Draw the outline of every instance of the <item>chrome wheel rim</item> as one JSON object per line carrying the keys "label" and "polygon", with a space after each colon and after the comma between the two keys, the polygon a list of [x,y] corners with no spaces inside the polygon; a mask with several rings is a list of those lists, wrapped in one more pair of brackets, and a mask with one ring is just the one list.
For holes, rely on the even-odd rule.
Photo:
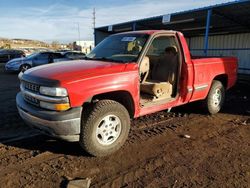
{"label": "chrome wheel rim", "polygon": [[220,105],[222,97],[221,94],[222,96],[221,90],[217,88],[214,93],[212,99],[213,97],[213,104],[216,108],[217,107]]}
{"label": "chrome wheel rim", "polygon": [[110,145],[116,141],[119,137],[121,132],[121,123],[120,118],[115,115],[107,115],[100,121],[96,130],[96,138],[99,143],[103,145]]}
{"label": "chrome wheel rim", "polygon": [[29,66],[28,65],[24,65],[23,67],[22,65],[22,70],[23,72],[29,69]]}

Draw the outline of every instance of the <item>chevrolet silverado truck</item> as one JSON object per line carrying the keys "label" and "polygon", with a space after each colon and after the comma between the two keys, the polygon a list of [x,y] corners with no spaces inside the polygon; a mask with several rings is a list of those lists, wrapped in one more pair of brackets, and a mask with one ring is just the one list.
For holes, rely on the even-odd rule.
{"label": "chevrolet silverado truck", "polygon": [[45,65],[27,70],[19,75],[21,91],[16,96],[17,107],[20,115],[26,123],[46,134],[69,141],[78,141],[83,149],[93,156],[105,156],[119,149],[127,139],[130,128],[130,120],[134,118],[164,110],[169,110],[174,107],[195,101],[202,101],[204,110],[211,114],[219,112],[222,107],[225,97],[225,91],[235,84],[237,77],[237,59],[233,57],[192,57],[185,39],[182,33],[176,31],[156,30],[146,30],[121,33],[109,36],[100,43],[82,60]]}

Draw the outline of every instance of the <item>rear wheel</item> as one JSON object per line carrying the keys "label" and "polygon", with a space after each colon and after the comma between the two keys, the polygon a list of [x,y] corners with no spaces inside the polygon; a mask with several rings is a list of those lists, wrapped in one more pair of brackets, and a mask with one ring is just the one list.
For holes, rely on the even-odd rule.
{"label": "rear wheel", "polygon": [[207,110],[210,114],[214,114],[218,113],[221,109],[224,103],[225,97],[225,89],[223,85],[220,81],[214,80],[211,87],[207,97],[205,101],[206,108]]}
{"label": "rear wheel", "polygon": [[20,72],[24,72],[29,69],[31,68],[31,66],[27,64],[24,64],[20,66]]}
{"label": "rear wheel", "polygon": [[89,110],[89,112],[84,112],[81,130],[80,139],[80,144],[83,148],[86,151],[90,154],[94,156],[103,156],[108,155],[118,150],[125,142],[128,136],[129,131],[130,127],[130,119],[129,114],[125,107],[119,103],[115,101],[109,100],[101,100],[93,105]]}

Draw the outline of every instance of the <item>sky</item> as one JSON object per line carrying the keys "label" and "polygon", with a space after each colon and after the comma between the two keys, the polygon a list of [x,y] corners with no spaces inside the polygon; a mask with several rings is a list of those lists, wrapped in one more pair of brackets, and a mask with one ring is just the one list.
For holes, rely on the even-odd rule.
{"label": "sky", "polygon": [[180,11],[203,7],[206,6],[228,2],[231,0],[0,0],[0,37],[9,38],[20,38],[40,40],[48,42],[57,41],[64,43],[75,41],[79,39],[78,30],[78,24],[79,26],[81,40],[93,40],[93,7],[96,11],[96,27],[114,24],[144,18],[172,13]]}

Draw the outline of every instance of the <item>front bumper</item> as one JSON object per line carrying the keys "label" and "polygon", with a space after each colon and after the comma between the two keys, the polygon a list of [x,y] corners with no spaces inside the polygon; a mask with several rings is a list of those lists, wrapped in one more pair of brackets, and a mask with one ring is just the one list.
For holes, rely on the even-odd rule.
{"label": "front bumper", "polygon": [[60,112],[45,110],[42,109],[29,104],[24,100],[21,93],[18,93],[16,97],[16,101],[18,110],[20,115],[25,122],[30,126],[37,129],[46,134],[55,137],[60,138],[67,141],[79,141],[80,128],[81,124],[81,117],[82,107],[74,108],[71,109],[66,111]]}
{"label": "front bumper", "polygon": [[13,65],[9,66],[11,65],[5,65],[5,71],[8,72],[15,72],[19,71],[20,65],[12,66]]}

